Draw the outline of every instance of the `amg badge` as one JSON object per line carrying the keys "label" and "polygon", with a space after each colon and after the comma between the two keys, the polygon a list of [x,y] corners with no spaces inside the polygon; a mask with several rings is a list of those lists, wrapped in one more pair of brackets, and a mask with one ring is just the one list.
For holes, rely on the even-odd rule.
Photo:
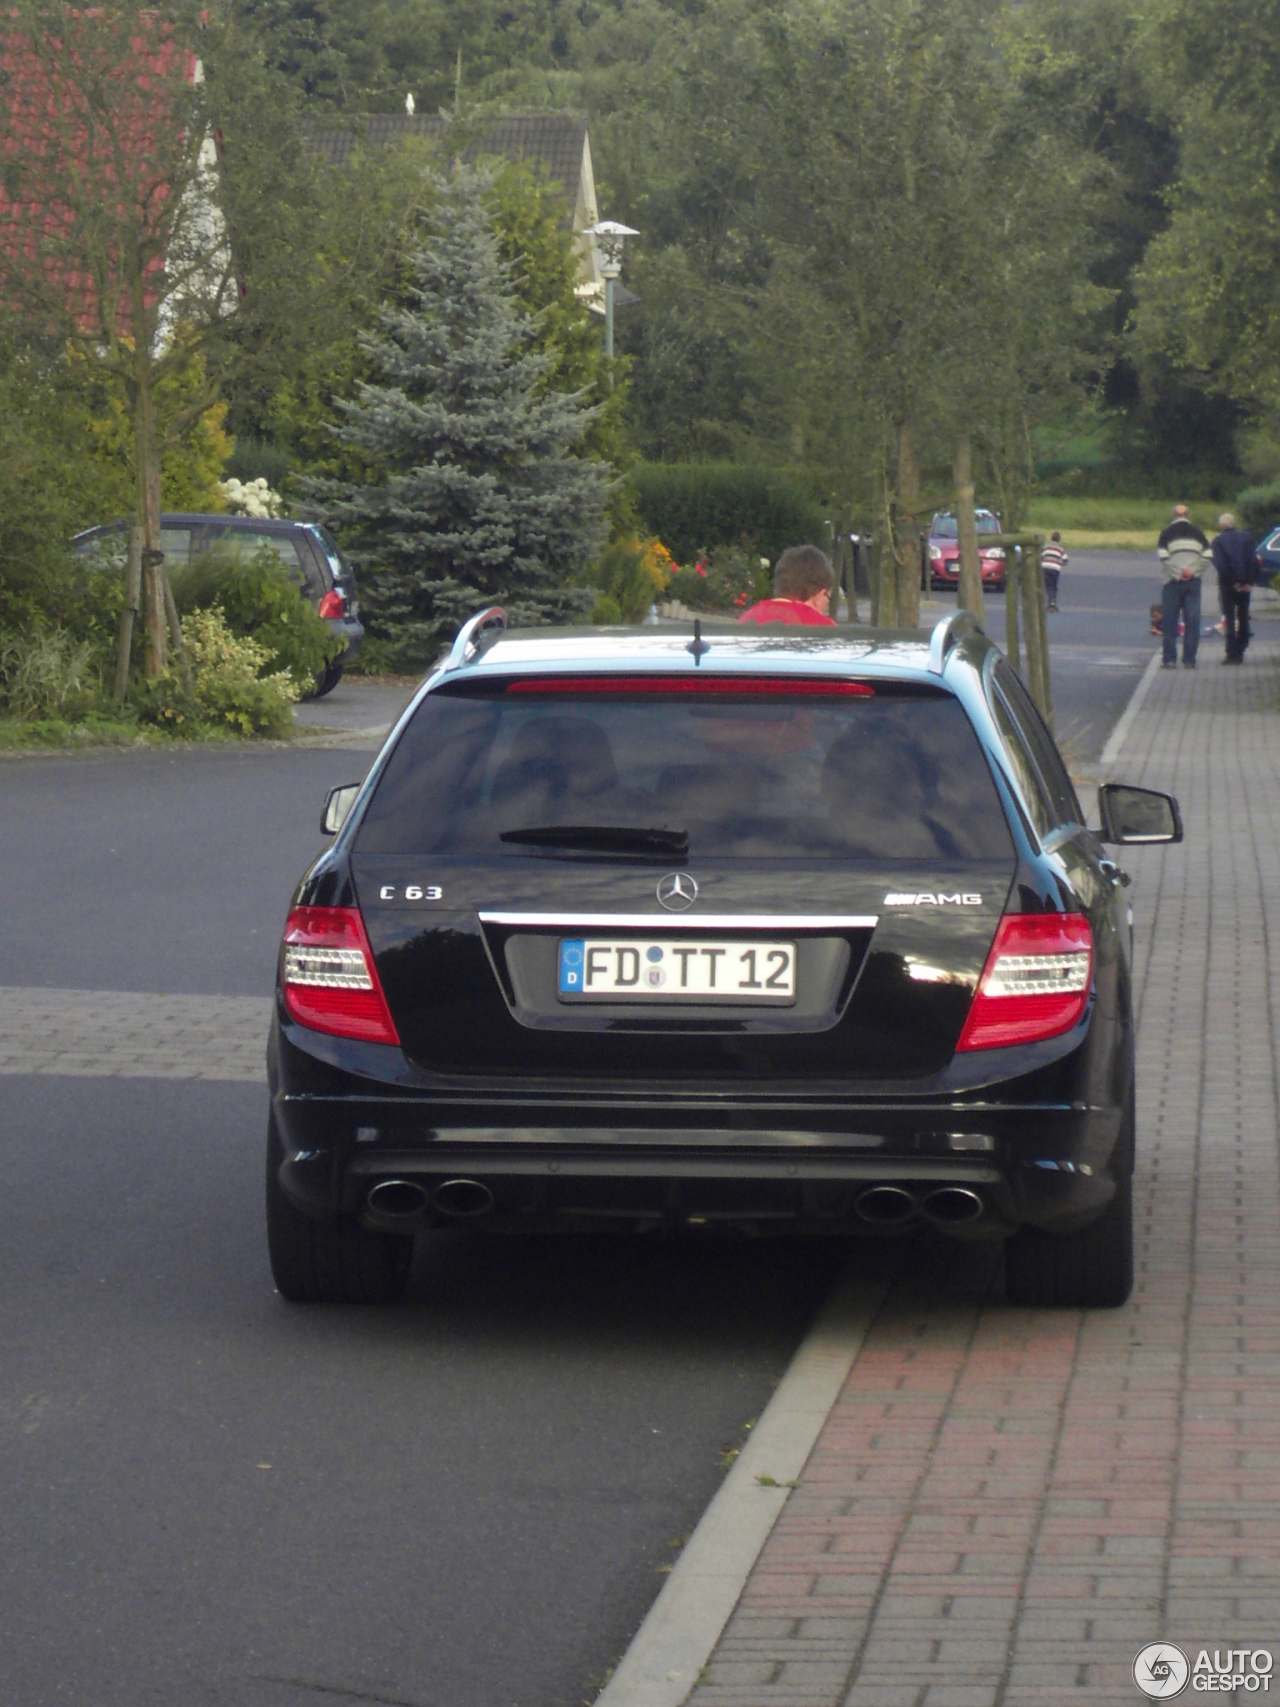
{"label": "amg badge", "polygon": [[884,896],[884,905],[891,907],[922,906],[982,906],[982,895],[974,893],[960,893],[948,894],[923,892],[925,893],[889,893]]}

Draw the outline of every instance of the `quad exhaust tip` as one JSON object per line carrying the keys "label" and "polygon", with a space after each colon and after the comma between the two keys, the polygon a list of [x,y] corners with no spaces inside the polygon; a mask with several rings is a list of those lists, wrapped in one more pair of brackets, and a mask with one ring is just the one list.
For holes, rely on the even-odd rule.
{"label": "quad exhaust tip", "polygon": [[855,1211],[861,1219],[873,1225],[888,1226],[904,1223],[916,1214],[916,1203],[911,1193],[901,1187],[890,1185],[879,1185],[862,1192],[856,1200]]}
{"label": "quad exhaust tip", "polygon": [[963,1186],[944,1186],[933,1189],[918,1200],[911,1191],[901,1186],[884,1184],[871,1187],[861,1193],[854,1204],[857,1216],[869,1224],[885,1227],[904,1224],[919,1212],[936,1225],[944,1227],[957,1227],[978,1219],[986,1212],[983,1198],[978,1192]]}
{"label": "quad exhaust tip", "polygon": [[446,1181],[436,1188],[432,1196],[432,1204],[439,1213],[453,1218],[464,1219],[474,1218],[486,1214],[494,1205],[494,1196],[489,1187],[476,1180],[459,1178]]}
{"label": "quad exhaust tip", "polygon": [[957,1186],[945,1186],[926,1194],[921,1204],[921,1211],[934,1223],[943,1226],[957,1226],[976,1220],[984,1213],[984,1201],[979,1193],[967,1187]]}
{"label": "quad exhaust tip", "polygon": [[426,1190],[415,1182],[397,1179],[379,1182],[369,1192],[367,1202],[369,1209],[384,1217],[403,1220],[417,1219],[428,1208],[429,1200]]}
{"label": "quad exhaust tip", "polygon": [[380,1181],[371,1188],[366,1199],[368,1209],[382,1218],[409,1222],[422,1220],[433,1207],[439,1214],[455,1219],[467,1219],[485,1215],[494,1205],[494,1196],[489,1187],[476,1180],[458,1178],[443,1182],[432,1192],[416,1181],[397,1179]]}

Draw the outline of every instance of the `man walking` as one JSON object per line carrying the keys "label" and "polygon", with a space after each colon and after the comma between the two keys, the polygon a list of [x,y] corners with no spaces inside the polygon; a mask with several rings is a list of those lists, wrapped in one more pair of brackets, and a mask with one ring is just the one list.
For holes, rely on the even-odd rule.
{"label": "man walking", "polygon": [[1174,668],[1176,664],[1178,619],[1181,614],[1184,626],[1183,667],[1195,669],[1201,618],[1201,578],[1210,560],[1209,544],[1205,535],[1189,519],[1187,505],[1179,504],[1174,507],[1172,520],[1158,537],[1157,553],[1164,567],[1165,578],[1162,596],[1162,662],[1164,668]]}
{"label": "man walking", "polygon": [[1050,541],[1042,548],[1041,559],[1046,588],[1048,610],[1056,612],[1058,608],[1058,599],[1059,583],[1061,572],[1068,562],[1068,555],[1062,546],[1060,532],[1055,531],[1051,534]]}
{"label": "man walking", "polygon": [[1234,515],[1225,512],[1218,520],[1219,531],[1212,545],[1212,560],[1217,571],[1221,609],[1225,622],[1226,653],[1223,662],[1229,665],[1241,665],[1251,632],[1249,621],[1250,593],[1261,569],[1253,538],[1245,531],[1236,527]]}

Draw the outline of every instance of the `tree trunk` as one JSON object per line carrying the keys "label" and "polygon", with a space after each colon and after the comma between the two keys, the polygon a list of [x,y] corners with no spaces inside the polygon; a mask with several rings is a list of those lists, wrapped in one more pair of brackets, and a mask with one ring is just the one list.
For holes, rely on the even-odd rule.
{"label": "tree trunk", "polygon": [[170,643],[177,658],[180,677],[187,696],[194,697],[194,687],[189,658],[186,652],[179,615],[166,566],[161,566],[161,574],[168,635]]}
{"label": "tree trunk", "polygon": [[880,521],[877,533],[870,548],[868,572],[870,595],[870,625],[877,628],[894,626],[896,607],[896,589],[893,578],[894,541],[885,451],[883,447],[876,482],[876,499]]}
{"label": "tree trunk", "polygon": [[856,586],[854,578],[852,545],[848,531],[841,531],[837,537],[834,567],[836,578],[836,588],[831,603],[831,613],[838,622],[858,622]]}
{"label": "tree trunk", "polygon": [[120,620],[114,697],[117,702],[123,704],[127,693],[134,623],[140,604],[142,529],[135,523],[130,532],[125,578],[125,598]]}
{"label": "tree trunk", "polygon": [[899,530],[899,555],[897,569],[896,626],[913,628],[919,624],[920,586],[922,565],[918,512],[920,504],[920,477],[912,424],[904,420],[899,428],[898,483],[900,513]]}
{"label": "tree trunk", "polygon": [[1039,546],[1024,547],[1024,604],[1028,659],[1027,686],[1051,732],[1055,723],[1050,678],[1045,587]]}
{"label": "tree trunk", "polygon": [[149,351],[143,347],[141,332],[135,354],[135,400],[134,405],[135,463],[138,503],[138,520],[142,533],[142,606],[146,641],[145,666],[147,676],[158,676],[165,667],[167,619],[160,523],[160,456],[156,430]]}
{"label": "tree trunk", "polygon": [[971,443],[968,434],[962,434],[957,441],[954,456],[955,499],[959,549],[959,571],[957,607],[973,613],[980,626],[984,626],[983,594],[975,512]]}
{"label": "tree trunk", "polygon": [[1006,604],[1006,655],[1014,670],[1021,676],[1021,652],[1019,636],[1019,593],[1021,585],[1021,561],[1014,547],[1008,545],[1006,552],[1005,598]]}

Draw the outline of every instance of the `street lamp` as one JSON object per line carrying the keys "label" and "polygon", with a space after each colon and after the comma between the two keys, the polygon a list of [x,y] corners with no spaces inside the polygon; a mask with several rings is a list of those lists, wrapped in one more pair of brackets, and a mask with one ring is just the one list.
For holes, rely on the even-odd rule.
{"label": "street lamp", "polygon": [[640,235],[636,230],[614,221],[601,221],[586,230],[584,234],[593,239],[596,252],[597,266],[605,284],[605,347],[607,360],[612,363],[614,351],[613,329],[614,307],[614,285],[620,274],[623,248],[627,239]]}

